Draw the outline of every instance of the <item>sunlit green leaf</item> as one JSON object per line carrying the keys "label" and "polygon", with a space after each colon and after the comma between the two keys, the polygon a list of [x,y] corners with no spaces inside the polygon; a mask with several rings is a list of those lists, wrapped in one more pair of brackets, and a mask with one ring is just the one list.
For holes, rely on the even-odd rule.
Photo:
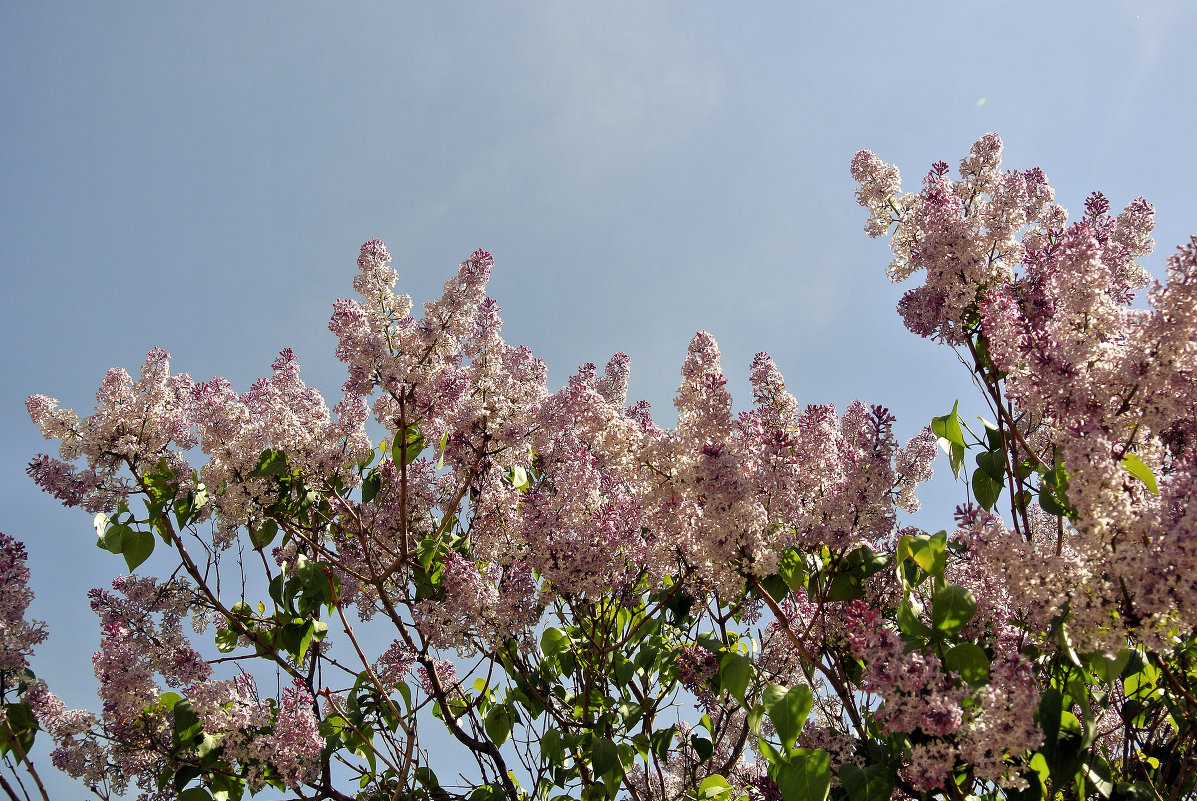
{"label": "sunlit green leaf", "polygon": [[595,774],[601,777],[620,773],[620,762],[617,748],[614,742],[605,737],[595,737],[591,747],[591,763]]}
{"label": "sunlit green leaf", "polygon": [[709,799],[718,797],[726,794],[732,789],[724,776],[717,774],[712,774],[703,780],[700,784],[698,790],[698,799]]}
{"label": "sunlit green leaf", "polygon": [[569,635],[560,629],[550,627],[543,632],[540,639],[540,643],[542,652],[547,657],[555,656],[569,651],[571,647],[571,641]]}
{"label": "sunlit green leaf", "polygon": [[484,720],[484,726],[488,736],[497,745],[501,745],[507,741],[514,727],[515,718],[511,710],[506,705],[498,705],[490,709]]}
{"label": "sunlit green leaf", "polygon": [[267,477],[280,475],[287,471],[286,457],[284,453],[266,449],[260,456],[257,465],[251,475],[251,477]]}
{"label": "sunlit green leaf", "polygon": [[1150,468],[1134,453],[1127,453],[1122,460],[1122,465],[1129,473],[1143,482],[1151,493],[1158,495],[1159,491],[1156,479]]}

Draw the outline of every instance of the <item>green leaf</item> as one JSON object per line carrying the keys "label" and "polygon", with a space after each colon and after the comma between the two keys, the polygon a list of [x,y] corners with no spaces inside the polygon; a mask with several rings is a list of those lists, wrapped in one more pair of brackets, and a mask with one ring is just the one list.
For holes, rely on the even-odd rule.
{"label": "green leaf", "polygon": [[671,749],[674,742],[676,731],[676,725],[671,725],[669,728],[653,732],[650,739],[652,753],[662,760],[666,759]]}
{"label": "green leaf", "polygon": [[490,709],[485,718],[484,725],[487,734],[496,746],[500,746],[507,741],[513,729],[515,720],[513,713],[506,705],[498,705]]}
{"label": "green leaf", "polygon": [[851,801],[888,801],[893,791],[892,773],[885,765],[872,764],[862,769],[852,763],[845,763],[839,768],[838,776]]}
{"label": "green leaf", "polygon": [[127,525],[122,523],[116,523],[109,526],[106,531],[103,538],[104,547],[112,553],[119,554],[122,552],[125,535],[132,533],[132,529]]}
{"label": "green leaf", "polygon": [[761,586],[770,597],[777,602],[782,602],[788,593],[790,588],[786,581],[781,575],[773,574],[761,580]]}
{"label": "green leaf", "polygon": [[983,417],[978,416],[978,420],[982,423],[985,429],[986,440],[989,450],[1000,453],[1004,450],[1001,433],[997,426]]}
{"label": "green leaf", "polygon": [[154,535],[148,531],[134,531],[126,528],[126,533],[122,538],[121,551],[125,557],[130,572],[135,571],[137,567],[144,563],[153,552],[155,545]]}
{"label": "green leaf", "polygon": [[1041,489],[1039,495],[1039,503],[1043,510],[1051,515],[1060,516],[1070,516],[1070,510],[1057,499],[1048,485],[1044,484]]}
{"label": "green leaf", "polygon": [[764,705],[757,705],[747,712],[746,719],[746,723],[750,732],[754,735],[759,736],[761,731],[761,725],[765,710]]}
{"label": "green leaf", "polygon": [[614,661],[614,672],[619,685],[626,687],[635,675],[636,667],[632,662],[621,655],[617,655]]}
{"label": "green leaf", "polygon": [[1114,789],[1111,767],[1107,761],[1095,754],[1088,754],[1082,766],[1081,771],[1087,783],[1103,798],[1107,799],[1111,797]]}
{"label": "green leaf", "polygon": [[965,448],[952,443],[948,454],[950,468],[952,469],[954,478],[959,478],[964,462],[965,452]]}
{"label": "green leaf", "polygon": [[549,728],[544,733],[541,739],[540,746],[542,754],[548,759],[550,763],[558,767],[563,766],[565,758],[565,747],[561,733],[557,729]]}
{"label": "green leaf", "polygon": [[1080,757],[1083,750],[1081,724],[1072,713],[1064,709],[1062,695],[1054,686],[1043,692],[1039,709],[1039,723],[1044,735],[1044,743],[1040,750],[1055,785],[1070,782],[1080,765]]}
{"label": "green leaf", "polygon": [[801,557],[795,549],[787,549],[781,556],[779,563],[779,574],[784,580],[789,588],[796,592],[805,587],[806,577]]}
{"label": "green leaf", "polygon": [[751,659],[741,654],[729,653],[722,656],[720,671],[720,683],[722,688],[727,690],[732,697],[739,701],[742,706],[746,706],[745,695],[749,683],[752,677],[752,668]]}
{"label": "green leaf", "polygon": [[508,472],[508,477],[513,487],[521,490],[529,486],[530,482],[526,471],[522,466],[516,465],[511,468]]}
{"label": "green leaf", "polygon": [[202,730],[202,724],[188,700],[177,701],[173,708],[173,719],[172,740],[176,748],[188,746],[191,742]]}
{"label": "green leaf", "polygon": [[196,751],[197,756],[202,759],[220,748],[223,739],[223,735],[218,736],[206,733],[204,733],[200,742],[197,746]]}
{"label": "green leaf", "polygon": [[[7,727],[0,727],[0,755],[7,755],[13,748],[13,739],[24,752],[28,754],[33,745],[38,725],[36,720],[29,707],[23,703],[11,703],[3,705]],[[9,730],[13,731],[11,736]]]}
{"label": "green leaf", "polygon": [[1005,475],[1005,464],[1003,451],[984,451],[977,454],[976,461],[978,467],[990,478],[999,485],[1004,485]]}
{"label": "green leaf", "polygon": [[958,400],[950,414],[934,418],[931,423],[932,432],[937,436],[940,447],[948,454],[951,467],[955,477],[959,477],[960,470],[963,463],[966,445],[963,435],[963,431],[958,414]]}
{"label": "green leaf", "polygon": [[277,535],[278,531],[278,524],[272,519],[267,519],[256,529],[250,529],[250,539],[256,549],[260,550],[269,546]]}
{"label": "green leaf", "polygon": [[550,627],[543,632],[540,639],[540,643],[542,652],[547,657],[551,657],[568,652],[571,648],[571,640],[568,634],[561,629]]}
{"label": "green leaf", "polygon": [[284,453],[266,449],[260,456],[257,465],[251,475],[251,477],[268,477],[280,475],[287,471],[286,457]]}
{"label": "green leaf", "polygon": [[403,459],[405,464],[409,464],[417,458],[426,446],[425,440],[423,436],[415,425],[411,425],[406,428],[404,439],[404,444]]}
{"label": "green leaf", "polygon": [[1127,782],[1117,782],[1110,797],[1112,801],[1154,801],[1155,795],[1149,782],[1138,781],[1133,783]]}
{"label": "green leaf", "polygon": [[697,735],[691,735],[690,739],[690,743],[698,756],[701,763],[705,763],[710,758],[713,753],[713,745],[711,740]]}
{"label": "green leaf", "polygon": [[246,785],[245,780],[239,777],[221,773],[217,773],[211,776],[210,785],[214,801],[241,801]]}
{"label": "green leaf", "polygon": [[732,789],[725,777],[718,774],[712,774],[703,780],[700,784],[698,790],[698,799],[709,799],[718,797],[726,794]]}
{"label": "green leaf", "polygon": [[298,653],[298,661],[302,663],[314,637],[315,631],[315,621],[309,621],[302,627]]}
{"label": "green leaf", "polygon": [[217,631],[215,637],[215,643],[218,650],[222,653],[228,653],[233,651],[236,647],[239,636],[237,632],[231,629],[223,628]]}
{"label": "green leaf", "polygon": [[865,591],[863,569],[857,568],[835,574],[828,588],[827,593],[828,599],[834,601],[846,601],[855,600],[862,597]]}
{"label": "green leaf", "polygon": [[442,436],[439,445],[439,454],[436,463],[436,469],[439,470],[443,468],[444,460],[444,456],[448,440],[449,432],[447,428]]}
{"label": "green leaf", "polygon": [[972,475],[971,484],[976,501],[987,511],[991,511],[1001,494],[1003,485],[992,478],[985,469],[976,469]]}
{"label": "green leaf", "polygon": [[1114,659],[1110,659],[1100,652],[1095,652],[1086,656],[1084,662],[1084,666],[1088,670],[1102,682],[1109,683],[1116,680],[1130,661],[1131,653],[1130,649],[1122,648]]}
{"label": "green leaf", "polygon": [[1153,494],[1159,494],[1158,484],[1154,475],[1150,468],[1134,453],[1127,453],[1123,458],[1121,463],[1126,470],[1145,484],[1149,491]]}
{"label": "green leaf", "polygon": [[971,592],[961,586],[948,584],[935,593],[932,600],[932,625],[935,630],[950,636],[967,624],[977,612],[977,603]]}
{"label": "green leaf", "polygon": [[944,664],[947,671],[959,673],[963,680],[971,684],[980,684],[988,681],[990,662],[983,648],[971,643],[960,643],[948,651],[944,658]]}
{"label": "green leaf", "polygon": [[911,558],[928,574],[935,577],[942,578],[946,565],[946,550],[947,534],[946,530],[942,530],[934,535],[918,535],[911,538],[908,543]]}
{"label": "green leaf", "polygon": [[406,709],[411,711],[412,705],[412,699],[411,690],[407,683],[400,681],[393,687],[404,700]]}
{"label": "green leaf", "polygon": [[425,537],[417,544],[416,551],[417,560],[421,566],[425,571],[429,571],[438,554],[441,552],[442,542],[439,537]]}
{"label": "green leaf", "polygon": [[775,728],[778,737],[786,753],[791,751],[810,711],[813,701],[813,694],[807,685],[797,685],[790,689],[774,684],[766,688],[762,698],[766,711]]}
{"label": "green leaf", "polygon": [[769,775],[776,783],[785,801],[824,801],[827,797],[830,787],[831,774],[828,753],[821,749],[811,751],[801,748],[794,757],[784,761],[774,762],[769,768]]}
{"label": "green leaf", "polygon": [[912,637],[929,637],[932,633],[932,629],[923,622],[919,612],[912,603],[908,596],[901,602],[898,613],[898,624],[901,632]]}
{"label": "green leaf", "polygon": [[184,790],[178,794],[179,801],[213,801],[212,797],[204,787],[193,787]]}
{"label": "green leaf", "polygon": [[949,443],[965,447],[966,443],[963,435],[963,431],[958,413],[959,402],[956,401],[950,414],[933,418],[931,425],[932,431],[937,437],[947,440]]}
{"label": "green leaf", "polygon": [[415,776],[422,786],[430,790],[439,789],[441,786],[438,778],[433,770],[426,766],[421,765],[415,769]]}
{"label": "green leaf", "polygon": [[362,480],[362,503],[369,504],[376,498],[381,486],[381,475],[377,470],[373,470]]}
{"label": "green leaf", "polygon": [[598,737],[593,740],[591,751],[591,763],[595,774],[601,777],[612,775],[618,776],[621,766],[617,747],[610,739],[603,737]]}

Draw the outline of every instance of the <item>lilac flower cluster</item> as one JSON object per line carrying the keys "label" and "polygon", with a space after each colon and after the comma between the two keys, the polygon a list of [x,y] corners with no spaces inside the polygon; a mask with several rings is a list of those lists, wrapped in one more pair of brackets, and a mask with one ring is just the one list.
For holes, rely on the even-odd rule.
{"label": "lilac flower cluster", "polygon": [[[1046,602],[1049,617],[1067,600],[1077,647],[1115,651],[1129,633],[1154,648],[1165,647],[1170,635],[1197,628],[1197,552],[1191,499],[1197,486],[1197,459],[1193,457],[1197,389],[1197,238],[1167,260],[1167,283],[1155,282],[1137,260],[1152,251],[1153,207],[1137,197],[1115,216],[1106,197],[1093,193],[1081,218],[1070,224],[1041,170],[1001,171],[1001,139],[990,133],[977,142],[961,164],[959,180],[950,180],[946,165],[935,165],[920,192],[901,194],[897,171],[864,150],[853,159],[853,176],[862,184],[857,199],[871,212],[866,231],[879,237],[892,229],[891,277],[898,281],[922,270],[926,282],[907,292],[899,309],[911,331],[957,346],[980,347],[1018,429],[1017,458],[1067,472],[1066,502],[1075,512],[1060,530],[1043,531],[1043,541],[1034,536],[1035,523],[1003,537],[993,522],[980,522],[995,571],[1011,575],[1034,571],[1011,585],[1012,603],[1032,614]],[[1148,308],[1134,308],[1134,292],[1147,287]],[[1150,472],[1151,482],[1132,472],[1135,464]]]}
{"label": "lilac flower cluster", "polygon": [[1044,741],[1035,720],[1040,698],[1026,659],[1016,652],[999,648],[987,683],[975,690],[946,671],[940,659],[930,651],[906,650],[898,633],[886,627],[876,609],[856,600],[847,608],[847,639],[853,655],[865,664],[860,689],[878,695],[882,703],[873,716],[884,732],[918,733],[910,761],[902,771],[909,782],[920,791],[942,788],[951,780],[958,758],[968,762],[977,777],[1008,787],[1026,787],[1020,773],[1029,757]]}
{"label": "lilac flower cluster", "polygon": [[26,551],[23,544],[6,534],[0,533],[0,683],[7,689],[21,672],[28,668],[28,660],[34,646],[44,641],[47,636],[44,625],[37,621],[26,621],[25,613],[34,596],[28,585],[30,572],[26,565]]}
{"label": "lilac flower cluster", "polygon": [[[58,408],[58,400],[41,395],[33,395],[25,402],[32,421],[39,426],[45,439],[59,440],[59,459],[41,454],[30,463],[28,473],[45,490],[68,506],[81,505],[90,512],[115,511],[118,503],[127,499],[133,485],[123,469],[140,466],[152,470],[163,460],[181,476],[190,476],[182,452],[196,445],[189,418],[190,398],[193,384],[188,374],[170,375],[168,354],[157,348],[149,352],[136,382],[122,368],[109,369],[97,393],[97,407],[91,416],[81,419],[72,411]],[[71,464],[82,458],[87,463],[84,468]]]}
{"label": "lilac flower cluster", "polygon": [[[41,395],[30,396],[26,404],[31,418],[46,438],[60,440],[59,459],[43,454],[31,461],[28,472],[41,487],[68,506],[81,505],[91,512],[114,512],[136,487],[137,476],[156,469],[163,460],[187,491],[192,473],[185,452],[197,446],[210,458],[199,473],[206,486],[222,489],[212,497],[217,523],[216,546],[228,546],[238,527],[261,519],[260,507],[270,501],[271,481],[250,477],[263,450],[273,448],[285,452],[293,464],[314,477],[333,478],[351,485],[358,475],[350,468],[370,446],[363,427],[368,413],[362,396],[348,393],[337,406],[335,423],[318,392],[302,383],[294,355],[286,349],[273,364],[273,375],[258,382],[240,397],[222,377],[196,385],[187,374],[170,375],[168,354],[158,348],[149,352],[137,382],[119,367],[110,370],[99,388],[95,413],[83,419],[70,410],[59,409],[57,400]],[[72,464],[82,458],[86,466]]]}
{"label": "lilac flower cluster", "polygon": [[718,701],[715,690],[718,685],[718,676],[719,660],[715,654],[699,646],[682,645],[679,650],[677,662],[678,680],[697,699],[699,706],[708,712],[716,708]]}

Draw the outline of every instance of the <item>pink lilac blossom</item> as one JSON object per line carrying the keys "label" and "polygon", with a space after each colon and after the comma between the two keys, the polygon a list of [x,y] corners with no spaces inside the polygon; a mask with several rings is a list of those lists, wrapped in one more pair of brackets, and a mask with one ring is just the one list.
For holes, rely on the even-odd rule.
{"label": "pink lilac blossom", "polygon": [[[443,597],[439,600],[428,599],[412,609],[416,626],[429,642],[442,649],[455,649],[463,656],[472,656],[481,645],[490,651],[500,648],[507,640],[524,636],[539,618],[539,610],[534,606],[535,586],[525,564],[514,564],[505,570],[495,565],[488,566],[486,576],[457,552],[450,552],[443,558]],[[501,571],[505,574],[496,578],[490,577]]]}
{"label": "pink lilac blossom", "polygon": [[[358,461],[372,448],[363,428],[370,410],[391,436],[372,501],[340,492],[327,498],[335,521],[303,544],[293,533],[274,552],[281,568],[318,548],[336,549],[342,601],[369,618],[387,593],[403,586],[408,553],[424,538],[456,521],[470,549],[442,557],[442,596],[405,605],[429,646],[464,654],[527,637],[553,595],[586,599],[687,573],[694,589],[736,598],[746,578],[770,576],[786,547],[846,549],[893,539],[897,509],[917,509],[914,488],[930,476],[935,440],[926,429],[900,449],[888,410],[854,401],[841,416],[833,406],[799,406],[768,354],[758,354],[750,369],[755,406],[735,416],[716,341],[704,331],[694,337],[683,365],[676,430],[657,428],[645,402],[627,405],[629,358],[617,353],[600,373],[587,364],[555,395],[545,388],[546,368],[528,349],[503,342],[499,307],[484,292],[494,260],[482,250],[473,254],[415,320],[410,299],[391,292],[397,278],[384,245],[376,239],[362,246],[354,285],[362,299],[336,301],[330,326],[348,370],[342,401],[331,413],[318,393],[301,381],[294,353],[281,352],[270,375],[239,396],[223,378],[195,385],[185,376],[170,377],[164,355],[153,351],[138,383],[118,369],[105,378],[95,419],[80,420],[48,397],[30,397],[28,411],[48,436],[62,440],[61,459],[99,454],[85,469],[43,456],[30,473],[66,502],[108,504],[138,488],[112,466],[135,467],[159,456],[188,476],[181,452],[195,445],[208,457],[199,475],[212,494],[213,545],[231,546],[240,528],[259,524],[277,489],[274,478],[252,476],[263,449],[286,452],[288,466],[318,489],[356,487]],[[314,748],[306,687],[288,688],[273,737],[297,719],[298,740],[274,743],[266,710],[248,680],[211,681],[209,667],[181,636],[180,623],[191,601],[172,586],[131,578],[92,599],[106,626],[96,672],[102,676],[106,725],[119,732],[147,712],[160,680],[189,692],[207,727],[225,732],[228,755],[246,765],[274,764],[290,783],[305,781]],[[933,665],[919,654],[905,658],[922,683],[896,689],[882,716],[897,730],[953,731],[959,725],[958,700]],[[394,647],[376,663],[381,680],[401,682],[417,655]],[[813,643],[843,635],[844,621],[820,619],[801,633]],[[788,645],[776,648],[776,673],[798,674]],[[440,660],[436,668],[447,691],[456,683],[452,661]],[[878,172],[873,202],[898,173],[865,164]],[[128,422],[141,414],[153,436],[134,436]],[[1030,197],[1034,181],[1013,182],[1007,194]],[[151,715],[148,732],[161,737],[168,720]],[[1011,227],[1018,213],[1006,209],[991,225]],[[743,623],[755,622],[759,604],[740,608]],[[980,153],[976,173],[987,176],[990,155]],[[946,698],[939,707],[926,699],[931,687]],[[416,671],[426,693],[432,690],[426,672]]]}
{"label": "pink lilac blossom", "polygon": [[1043,744],[1043,734],[1034,721],[1039,705],[1040,697],[1029,662],[1020,654],[996,656],[991,664],[989,682],[977,692],[977,702],[970,714],[963,733],[959,739],[961,756],[979,778],[995,782],[1004,787],[1024,789],[1027,783],[1020,775],[1028,756]]}
{"label": "pink lilac blossom", "polygon": [[318,729],[319,723],[313,710],[313,697],[301,679],[296,678],[291,685],[283,690],[279,711],[274,724],[274,733],[270,740],[270,761],[277,771],[279,780],[289,787],[295,789],[316,778],[319,771],[319,758],[326,744]]}
{"label": "pink lilac blossom", "polygon": [[405,644],[398,640],[394,640],[389,648],[379,656],[373,667],[375,673],[383,687],[388,690],[407,679],[416,661],[416,654]]}
{"label": "pink lilac blossom", "polygon": [[71,710],[39,679],[32,683],[22,698],[29,706],[42,729],[50,736],[55,746],[51,754],[51,762],[57,768],[73,778],[82,779],[89,786],[98,786],[108,779],[108,763],[103,747],[93,733],[98,723],[94,715],[82,710]]}
{"label": "pink lilac blossom", "polygon": [[211,675],[211,667],[191,645],[182,629],[182,621],[190,616],[195,600],[193,591],[181,582],[158,583],[153,577],[120,576],[112,581],[116,595],[97,588],[89,592],[90,603],[104,629],[123,632],[111,642],[123,644],[126,640],[139,656],[138,662],[152,673],[159,675],[172,687],[184,687]]}
{"label": "pink lilac blossom", "polygon": [[498,600],[498,591],[494,583],[486,579],[473,564],[456,552],[449,552],[442,560],[442,598],[424,600],[414,611],[416,626],[424,637],[437,648],[454,649],[468,657],[476,653],[477,645],[474,637],[478,635],[476,621],[485,616],[487,608],[493,608]]}
{"label": "pink lilac blossom", "polygon": [[[253,739],[256,731],[270,725],[270,715],[267,707],[258,696],[256,685],[252,675],[242,673],[231,679],[204,681],[195,684],[188,689],[187,698],[207,733],[225,736],[226,749],[232,746],[234,752],[243,750],[247,742]],[[240,740],[240,746],[233,745]]]}
{"label": "pink lilac blossom", "polygon": [[[433,667],[437,681],[447,695],[456,690],[458,684],[456,666],[451,660],[450,659],[433,660]],[[422,691],[429,697],[435,696],[435,689],[426,666],[421,664],[417,676]]]}
{"label": "pink lilac blossom", "polygon": [[[1127,633],[1163,648],[1172,630],[1191,631],[1197,624],[1197,597],[1184,497],[1191,496],[1194,464],[1182,454],[1193,443],[1183,437],[1197,415],[1197,279],[1197,241],[1168,259],[1168,283],[1154,282],[1147,293],[1148,309],[1133,308],[1134,292],[1153,283],[1138,259],[1152,252],[1153,207],[1138,197],[1115,216],[1101,193],[1090,195],[1081,219],[1069,225],[1041,170],[1000,172],[1001,140],[987,134],[961,164],[961,180],[950,181],[945,164],[934,167],[920,193],[901,195],[893,172],[872,154],[859,153],[851,169],[862,185],[859,198],[870,214],[869,233],[880,237],[893,225],[891,277],[899,280],[923,269],[925,284],[908,292],[901,309],[911,330],[957,346],[974,340],[986,345],[994,368],[1002,373],[1001,389],[1018,420],[1035,422],[1036,429],[1024,432],[1036,451],[1020,456],[1050,466],[1060,457],[1068,474],[1067,501],[1077,513],[1054,532],[1039,524],[1031,527],[1032,551],[1057,559],[1068,552],[1070,564],[1019,580],[1011,594],[1016,606],[1055,614],[1067,600],[1078,647],[1115,650]],[[1128,454],[1149,468],[1158,484],[1157,495],[1123,467]],[[1025,570],[991,549],[1012,577]],[[1044,529],[1044,542],[1033,541],[1037,529]]]}
{"label": "pink lilac blossom", "polygon": [[[83,505],[89,512],[112,511],[130,494],[130,481],[122,472],[126,467],[153,470],[163,461],[186,481],[185,461],[180,453],[196,445],[190,428],[189,403],[192,381],[186,374],[170,375],[168,353],[156,348],[148,353],[136,382],[125,371],[115,367],[107,373],[97,393],[97,405],[93,414],[81,420],[73,411],[57,409],[57,401],[40,395],[30,396],[26,403],[31,419],[40,426],[44,438],[60,440],[59,461],[42,454],[31,463],[28,472],[42,488],[69,505]],[[69,464],[81,458],[86,459],[86,468]]]}
{"label": "pink lilac blossom", "polygon": [[954,684],[945,672],[939,659],[929,652],[915,651],[905,652],[903,644],[897,633],[880,624],[880,612],[857,601],[848,608],[848,637],[852,653],[866,665],[860,684],[862,690],[880,695],[884,703],[874,716],[885,732],[913,732],[917,729],[930,736],[942,736],[954,732],[962,723],[964,690]]}
{"label": "pink lilac blossom", "polygon": [[719,661],[715,654],[699,646],[682,645],[679,650],[677,659],[678,679],[687,690],[694,695],[700,706],[707,714],[718,707],[718,700],[715,689],[718,685]]}
{"label": "pink lilac blossom", "polygon": [[0,683],[7,687],[13,683],[13,679],[28,667],[32,649],[47,638],[44,623],[26,620],[25,613],[34,596],[28,585],[30,572],[26,565],[26,551],[23,544],[6,534],[0,533]]}
{"label": "pink lilac blossom", "polygon": [[226,548],[231,543],[239,527],[262,522],[262,509],[273,501],[274,479],[252,476],[261,453],[269,448],[286,453],[290,467],[303,470],[309,483],[336,479],[345,486],[354,486],[358,480],[354,465],[371,447],[364,428],[367,414],[364,398],[348,392],[337,407],[338,418],[334,421],[320,394],[300,380],[298,364],[289,348],[274,361],[272,377],[258,380],[249,391],[238,397],[225,379],[217,378],[196,386],[192,394],[194,421],[201,449],[210,459],[199,472],[206,486],[223,488],[213,499],[218,521],[216,544]]}

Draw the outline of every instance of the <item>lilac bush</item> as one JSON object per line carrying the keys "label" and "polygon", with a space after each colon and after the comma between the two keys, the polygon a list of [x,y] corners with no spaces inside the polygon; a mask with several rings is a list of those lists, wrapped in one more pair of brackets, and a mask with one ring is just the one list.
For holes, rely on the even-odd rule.
{"label": "lilac bush", "polygon": [[[1197,487],[1197,239],[1169,260],[1167,284],[1153,283],[1137,260],[1151,251],[1152,206],[1137,198],[1115,217],[1098,193],[1071,224],[1040,170],[1002,171],[1000,138],[990,133],[975,144],[955,179],[936,163],[917,192],[902,192],[899,171],[865,150],[851,162],[870,235],[891,237],[891,279],[925,278],[898,305],[909,330],[955,348],[972,370],[988,415],[973,426],[958,405],[902,444],[884,406],[800,405],[767,353],[751,363],[752,406],[737,414],[713,337],[697,333],[682,364],[675,429],[659,428],[644,402],[628,404],[629,358],[617,353],[601,372],[590,363],[552,393],[543,364],[527,349],[504,342],[499,306],[484,293],[494,260],[476,251],[416,317],[381,241],[361,246],[353,300],[336,300],[330,325],[348,376],[334,409],[302,381],[294,354],[284,350],[267,376],[239,395],[223,378],[197,383],[153,349],[136,379],[116,368],[103,379],[94,413],[83,418],[42,394],[29,397],[28,413],[59,453],[34,457],[28,472],[54,498],[93,514],[100,549],[122,555],[131,574],[89,594],[102,631],[94,663],[103,708],[97,715],[69,710],[27,668],[43,629],[23,619],[29,595],[21,545],[4,537],[0,618],[5,767],[37,777],[29,747],[48,738],[52,764],[105,798],[136,791],[141,799],[232,800],[270,790],[305,799],[786,799],[1180,799],[1193,793],[1197,679],[1197,517],[1189,500]],[[901,525],[941,448],[966,493],[948,528],[933,534]],[[174,564],[167,581],[135,574],[162,547]],[[443,727],[459,754],[429,749],[428,727]],[[454,779],[435,771],[468,764]],[[371,416],[385,436],[370,441]],[[1148,308],[1131,305],[1146,287]]]}

